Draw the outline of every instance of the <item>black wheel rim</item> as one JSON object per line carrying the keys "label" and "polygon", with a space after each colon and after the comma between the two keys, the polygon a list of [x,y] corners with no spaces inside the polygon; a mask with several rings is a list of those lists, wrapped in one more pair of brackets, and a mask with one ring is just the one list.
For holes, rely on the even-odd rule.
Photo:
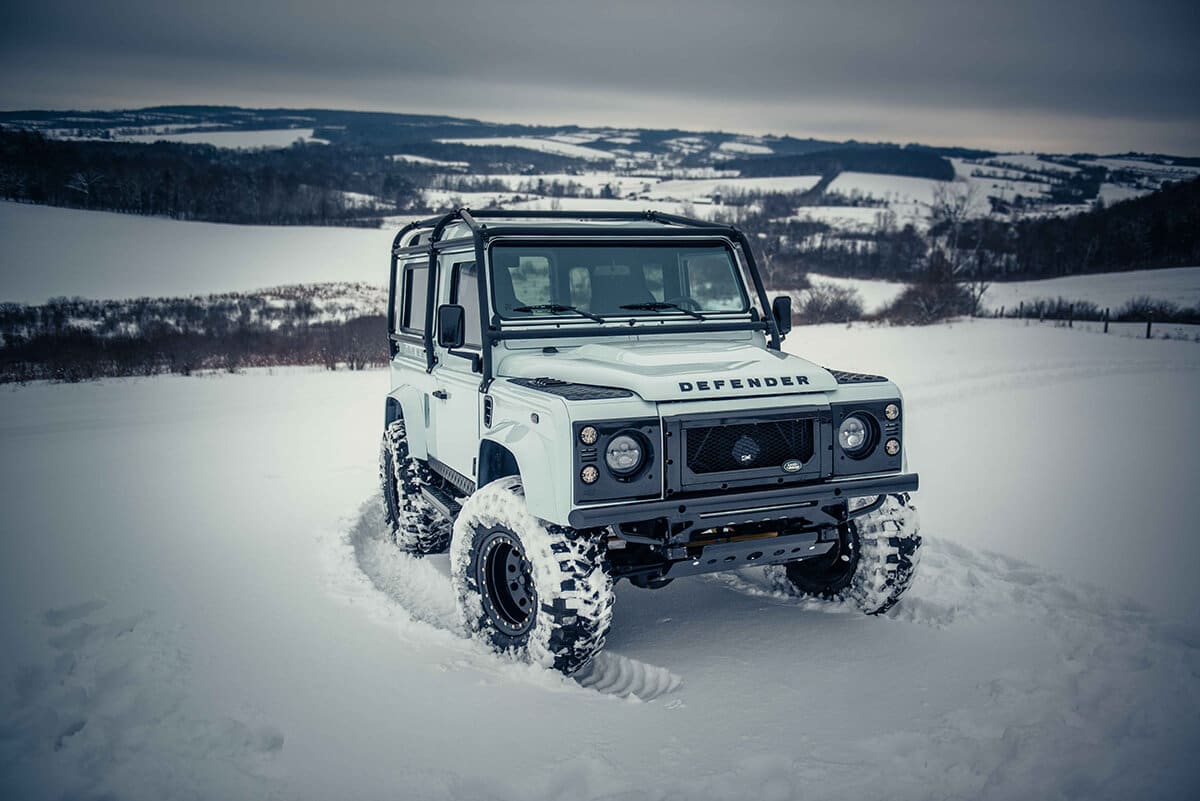
{"label": "black wheel rim", "polygon": [[498,629],[509,636],[518,636],[532,629],[537,606],[537,595],[532,578],[531,567],[518,540],[506,528],[489,531],[480,544],[476,576],[485,612]]}
{"label": "black wheel rim", "polygon": [[859,538],[852,522],[839,526],[839,536],[834,548],[822,556],[807,559],[787,565],[789,577],[806,591],[824,593],[837,593],[849,586],[857,567],[859,559]]}

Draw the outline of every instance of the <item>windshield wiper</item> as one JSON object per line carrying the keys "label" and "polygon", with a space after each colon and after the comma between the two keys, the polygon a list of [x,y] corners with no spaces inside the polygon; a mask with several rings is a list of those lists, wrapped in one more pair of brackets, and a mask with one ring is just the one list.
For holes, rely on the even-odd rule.
{"label": "windshield wiper", "polygon": [[661,311],[670,309],[678,311],[699,320],[707,319],[703,315],[675,303],[654,301],[652,302],[646,302],[622,305],[619,307],[623,309],[638,310]]}
{"label": "windshield wiper", "polygon": [[598,322],[605,322],[605,318],[587,311],[582,310],[574,306],[561,304],[551,303],[547,304],[527,305],[515,307],[511,311],[529,313],[542,311],[554,313],[569,312],[573,312]]}

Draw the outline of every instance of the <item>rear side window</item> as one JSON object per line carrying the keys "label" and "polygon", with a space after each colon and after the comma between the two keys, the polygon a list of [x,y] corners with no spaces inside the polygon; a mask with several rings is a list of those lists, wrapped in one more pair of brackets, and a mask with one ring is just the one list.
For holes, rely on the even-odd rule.
{"label": "rear side window", "polygon": [[463,306],[465,313],[465,346],[482,347],[481,320],[478,289],[478,271],[475,262],[457,263],[452,267],[450,303]]}
{"label": "rear side window", "polygon": [[399,317],[401,330],[410,333],[423,333],[425,327],[429,269],[427,264],[405,268],[402,281],[403,292]]}

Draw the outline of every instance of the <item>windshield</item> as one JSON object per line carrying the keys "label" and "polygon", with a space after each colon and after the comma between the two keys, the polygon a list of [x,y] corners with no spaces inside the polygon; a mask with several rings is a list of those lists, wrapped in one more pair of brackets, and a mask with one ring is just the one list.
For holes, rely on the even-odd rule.
{"label": "windshield", "polygon": [[620,317],[683,314],[698,318],[707,312],[748,312],[750,303],[731,250],[723,243],[703,244],[664,243],[632,246],[558,244],[550,247],[536,244],[496,244],[492,250],[493,299],[500,316],[510,321],[538,317]]}

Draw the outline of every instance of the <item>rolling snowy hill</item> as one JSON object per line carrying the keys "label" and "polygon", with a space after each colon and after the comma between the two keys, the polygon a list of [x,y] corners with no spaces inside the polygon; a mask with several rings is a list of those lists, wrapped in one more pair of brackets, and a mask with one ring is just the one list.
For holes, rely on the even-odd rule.
{"label": "rolling snowy hill", "polygon": [[917,584],[888,617],[867,619],[837,605],[790,599],[753,571],[678,582],[656,593],[621,584],[608,651],[579,682],[508,661],[461,637],[453,612],[444,557],[414,560],[384,544],[374,497],[376,441],[385,374],[286,371],[197,378],[170,377],[0,389],[0,722],[0,797],[416,799],[1192,798],[1200,780],[1194,753],[1200,745],[1200,590],[1192,577],[1200,552],[1190,505],[1200,458],[1186,426],[1200,400],[1200,348],[1188,343],[1135,341],[1007,321],[979,321],[919,329],[830,326],[797,329],[787,348],[838,368],[887,372],[906,389],[910,462],[923,476],[918,502],[927,541]]}
{"label": "rolling snowy hill", "polygon": [[[535,126],[426,115],[364,113],[322,109],[301,110],[176,106],[134,110],[86,112],[25,111],[0,113],[0,125],[39,132],[56,139],[149,143],[167,141],[235,148],[287,148],[298,141],[375,154],[407,167],[430,208],[450,208],[454,197],[476,207],[509,201],[494,191],[492,182],[518,173],[526,180],[565,174],[579,177],[566,200],[603,199],[606,207],[641,211],[648,200],[718,205],[733,192],[807,192],[824,179],[819,195],[797,203],[797,217],[827,222],[837,230],[852,233],[879,228],[876,214],[831,214],[824,207],[887,210],[892,224],[928,226],[935,190],[951,182],[974,193],[972,212],[1012,219],[1069,214],[1153,192],[1167,182],[1200,177],[1200,164],[1194,159],[1152,154],[1123,155],[1007,153],[873,143],[824,141],[783,136],[756,137],[724,132]],[[526,192],[518,199],[530,208],[548,208],[553,196]],[[844,166],[842,159],[866,155],[862,166]],[[443,191],[446,177],[454,179],[450,194]],[[822,160],[822,153],[839,153],[840,157]],[[689,178],[706,182],[687,185]]]}

